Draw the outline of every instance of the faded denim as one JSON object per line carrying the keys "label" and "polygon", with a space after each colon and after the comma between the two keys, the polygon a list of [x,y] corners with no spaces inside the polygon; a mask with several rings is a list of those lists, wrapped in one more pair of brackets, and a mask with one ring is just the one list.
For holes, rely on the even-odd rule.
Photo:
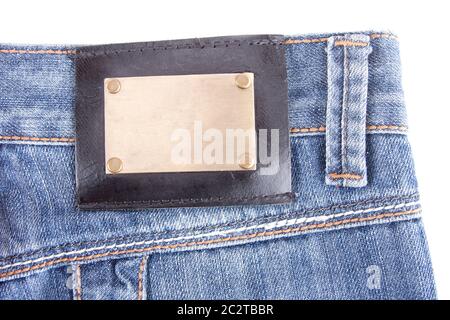
{"label": "faded denim", "polygon": [[[435,290],[431,264],[421,220],[421,209],[407,132],[406,114],[401,83],[398,39],[389,33],[368,32],[359,34],[319,35],[287,37],[284,43],[287,63],[293,187],[297,199],[290,204],[276,205],[156,209],[120,211],[80,211],[75,205],[74,152],[74,91],[75,81],[73,58],[76,48],[0,45],[0,299],[361,299],[435,299]],[[343,89],[347,93],[348,103],[343,103]],[[352,41],[366,44],[351,46]],[[334,176],[330,173],[356,175]]]}

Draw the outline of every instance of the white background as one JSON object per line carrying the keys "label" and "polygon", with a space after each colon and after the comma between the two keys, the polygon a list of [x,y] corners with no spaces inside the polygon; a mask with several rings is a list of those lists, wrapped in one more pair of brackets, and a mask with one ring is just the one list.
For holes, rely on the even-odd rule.
{"label": "white background", "polygon": [[450,91],[450,7],[448,1],[395,1],[391,0],[353,1],[338,0],[332,1],[233,0],[215,1],[211,0],[199,1],[192,0],[178,1],[161,0],[153,1],[112,0],[104,1],[56,1],[37,0],[31,1],[5,1],[1,3],[0,43],[57,44],[88,44],[142,41],[226,35],[257,34],[294,34],[374,30],[379,31],[390,30],[399,36],[401,45],[403,79],[409,118],[409,136],[412,143],[424,212],[424,220],[433,262],[439,298],[450,299],[450,261],[449,257],[450,231],[450,187],[450,155],[449,151]]}

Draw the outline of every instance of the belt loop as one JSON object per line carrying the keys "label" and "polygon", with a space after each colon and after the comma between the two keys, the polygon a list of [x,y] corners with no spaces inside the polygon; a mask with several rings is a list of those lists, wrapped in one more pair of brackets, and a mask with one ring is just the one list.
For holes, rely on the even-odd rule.
{"label": "belt loop", "polygon": [[366,118],[368,75],[368,56],[372,50],[370,44],[370,36],[361,34],[351,34],[342,36],[333,36],[328,39],[327,54],[328,90],[326,124],[326,184],[347,187],[362,187],[367,185],[366,150]]}

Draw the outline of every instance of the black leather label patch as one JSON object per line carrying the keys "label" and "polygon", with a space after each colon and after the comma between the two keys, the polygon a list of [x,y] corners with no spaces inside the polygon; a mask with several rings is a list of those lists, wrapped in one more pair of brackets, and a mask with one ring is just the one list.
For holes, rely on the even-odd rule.
{"label": "black leather label patch", "polygon": [[[287,81],[284,50],[281,36],[256,36],[226,37],[81,47],[76,52],[76,175],[78,206],[83,209],[116,209],[162,207],[216,206],[231,205],[284,203],[292,201],[287,92]],[[256,170],[239,171],[179,172],[106,174],[105,163],[105,140],[104,79],[111,78],[174,75],[218,74],[250,72],[254,74],[255,124],[258,149],[261,149],[259,129],[266,129],[268,133],[266,152],[272,157],[271,151],[278,149],[276,170],[263,170],[272,164],[265,163],[258,155]],[[278,148],[271,147],[271,129],[279,130]],[[149,119],[149,125],[158,119]]]}

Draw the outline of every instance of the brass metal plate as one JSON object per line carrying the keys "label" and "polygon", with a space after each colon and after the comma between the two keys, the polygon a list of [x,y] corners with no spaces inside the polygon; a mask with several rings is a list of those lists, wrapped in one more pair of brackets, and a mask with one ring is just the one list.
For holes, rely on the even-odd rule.
{"label": "brass metal plate", "polygon": [[[111,78],[104,79],[105,122],[105,169],[107,174],[180,172],[217,171],[247,171],[256,169],[256,150],[254,100],[254,73],[229,73],[219,74],[185,75]],[[244,149],[241,143],[245,140]],[[116,164],[112,169],[111,163]]]}

